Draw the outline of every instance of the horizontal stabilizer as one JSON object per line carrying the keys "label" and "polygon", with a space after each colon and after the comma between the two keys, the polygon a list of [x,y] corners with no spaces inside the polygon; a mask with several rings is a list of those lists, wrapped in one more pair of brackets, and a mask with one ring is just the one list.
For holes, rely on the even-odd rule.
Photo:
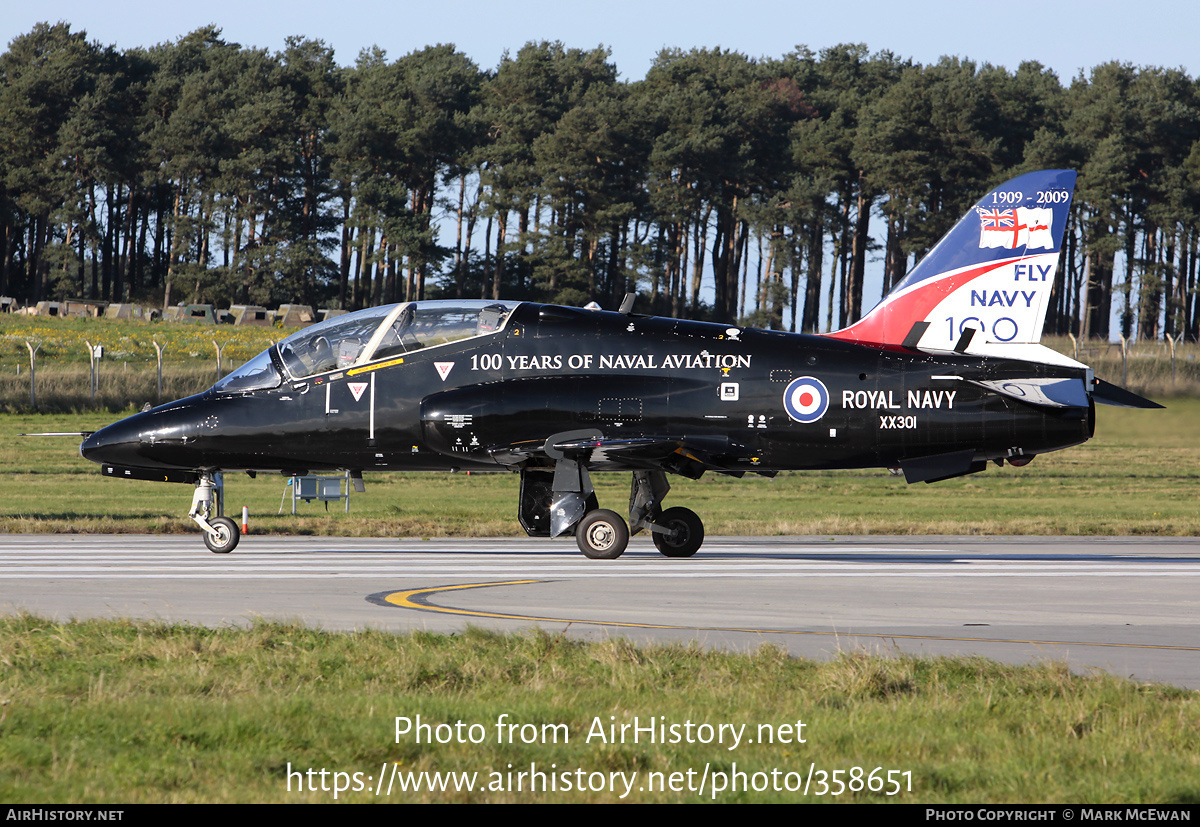
{"label": "horizontal stabilizer", "polygon": [[1163,406],[1120,387],[1096,378],[1092,396],[1095,402],[1111,406],[1150,409],[1161,409]]}
{"label": "horizontal stabilizer", "polygon": [[1029,404],[1052,408],[1088,407],[1088,398],[1085,384],[1082,377],[1050,377],[1048,378],[1007,378],[999,380],[974,380],[972,384]]}

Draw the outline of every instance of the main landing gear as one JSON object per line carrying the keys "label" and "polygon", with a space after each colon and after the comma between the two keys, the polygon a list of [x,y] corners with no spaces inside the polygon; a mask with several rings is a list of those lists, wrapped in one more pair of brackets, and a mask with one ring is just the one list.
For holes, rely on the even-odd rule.
{"label": "main landing gear", "polygon": [[[654,545],[664,556],[680,558],[693,556],[702,544],[704,537],[704,530],[701,518],[688,508],[675,507],[662,512],[654,521],[643,521],[640,527],[651,531]],[[587,513],[576,528],[576,542],[583,555],[593,559],[616,559],[626,550],[630,534],[624,519],[616,512],[606,509],[598,509]]]}
{"label": "main landing gear", "polygon": [[667,557],[690,557],[696,553],[704,539],[704,528],[701,519],[695,512],[683,507],[674,507],[662,512],[657,521],[657,526],[667,530],[662,532],[655,531],[652,538],[657,549]]}
{"label": "main landing gear", "polygon": [[233,520],[223,516],[223,479],[220,472],[201,471],[196,486],[191,509],[188,516],[204,530],[204,541],[209,550],[215,553],[228,553],[233,551],[240,539],[240,530]]}
{"label": "main landing gear", "polygon": [[623,518],[615,512],[607,509],[597,509],[589,512],[579,521],[575,531],[577,545],[583,554],[592,559],[615,559],[623,553],[627,546],[629,538],[629,530]]}
{"label": "main landing gear", "polygon": [[558,537],[573,534],[580,551],[590,559],[617,559],[625,551],[630,537],[644,530],[651,532],[654,545],[664,555],[670,557],[691,557],[700,548],[704,538],[703,520],[690,509],[678,507],[662,510],[660,504],[671,488],[662,470],[633,471],[628,524],[616,511],[599,508],[587,469],[580,461],[558,455],[553,473],[546,469],[527,469],[522,471],[521,497],[519,513],[520,522],[529,535]]}

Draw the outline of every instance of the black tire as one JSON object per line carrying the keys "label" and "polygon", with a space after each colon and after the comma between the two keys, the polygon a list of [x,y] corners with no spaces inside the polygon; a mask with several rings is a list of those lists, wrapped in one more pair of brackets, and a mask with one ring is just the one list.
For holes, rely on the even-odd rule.
{"label": "black tire", "polygon": [[616,512],[606,509],[598,509],[588,512],[579,523],[576,530],[576,539],[578,547],[586,557],[593,559],[616,559],[625,551],[630,536],[625,520]]}
{"label": "black tire", "polygon": [[670,530],[672,534],[653,533],[652,538],[657,549],[666,557],[681,558],[694,556],[704,541],[704,529],[702,520],[695,512],[683,507],[674,507],[665,510],[654,523]]}
{"label": "black tire", "polygon": [[204,541],[209,550],[215,553],[228,553],[233,551],[240,539],[240,532],[236,523],[231,518],[219,517],[209,521],[217,533],[215,537],[205,530],[204,534]]}

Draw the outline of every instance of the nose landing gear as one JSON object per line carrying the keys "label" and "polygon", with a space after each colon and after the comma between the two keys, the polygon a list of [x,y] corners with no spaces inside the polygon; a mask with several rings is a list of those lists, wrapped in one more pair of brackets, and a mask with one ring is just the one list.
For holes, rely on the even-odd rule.
{"label": "nose landing gear", "polygon": [[214,553],[228,553],[233,551],[240,539],[240,530],[234,521],[223,516],[223,478],[219,471],[200,471],[189,516],[203,530],[205,545]]}

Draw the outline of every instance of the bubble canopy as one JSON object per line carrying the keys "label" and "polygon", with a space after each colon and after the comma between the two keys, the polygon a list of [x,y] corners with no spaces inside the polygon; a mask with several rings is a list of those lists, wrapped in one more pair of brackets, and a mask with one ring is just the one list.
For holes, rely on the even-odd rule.
{"label": "bubble canopy", "polygon": [[446,300],[442,301],[408,302],[371,308],[338,316],[299,331],[263,352],[214,385],[213,390],[218,393],[240,393],[277,387],[282,381],[281,369],[293,381],[332,371],[349,368],[419,350],[436,347],[472,338],[496,334],[503,330],[510,314],[519,302]]}

